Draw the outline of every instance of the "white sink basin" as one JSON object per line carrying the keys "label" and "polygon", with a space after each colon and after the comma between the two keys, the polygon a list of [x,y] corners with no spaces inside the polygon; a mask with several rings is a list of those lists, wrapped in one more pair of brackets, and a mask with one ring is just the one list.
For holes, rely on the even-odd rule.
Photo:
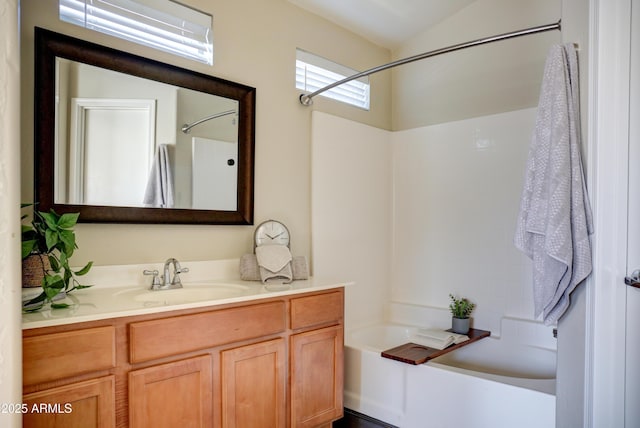
{"label": "white sink basin", "polygon": [[120,291],[113,295],[118,299],[141,302],[147,305],[172,305],[176,304],[189,303],[237,297],[247,294],[251,287],[234,284],[212,284],[200,285],[184,285],[182,289],[160,290],[151,290],[144,288],[137,288]]}

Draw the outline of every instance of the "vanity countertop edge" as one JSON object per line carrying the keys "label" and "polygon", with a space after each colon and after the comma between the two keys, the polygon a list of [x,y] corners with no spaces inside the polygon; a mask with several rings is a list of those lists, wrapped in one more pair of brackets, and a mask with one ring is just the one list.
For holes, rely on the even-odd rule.
{"label": "vanity countertop edge", "polygon": [[[47,309],[36,312],[22,314],[22,330],[64,325],[115,318],[158,313],[189,309],[221,306],[236,303],[248,302],[279,297],[333,289],[351,285],[354,283],[330,279],[326,279],[311,277],[309,279],[293,281],[288,289],[279,291],[268,291],[261,282],[235,279],[212,281],[213,287],[217,284],[236,284],[248,288],[242,296],[214,299],[208,299],[184,303],[147,306],[143,303],[134,301],[124,301],[114,297],[120,291],[130,290],[134,287],[93,287],[75,291],[68,296],[75,301],[69,308],[61,309]],[[188,289],[191,284],[184,282],[184,288]],[[167,291],[162,290],[151,293],[162,293]]]}

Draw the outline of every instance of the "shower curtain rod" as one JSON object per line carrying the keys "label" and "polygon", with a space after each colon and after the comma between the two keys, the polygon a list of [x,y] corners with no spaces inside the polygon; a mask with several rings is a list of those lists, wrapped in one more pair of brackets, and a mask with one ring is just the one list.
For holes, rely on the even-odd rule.
{"label": "shower curtain rod", "polygon": [[372,68],[345,78],[341,80],[328,85],[309,94],[301,94],[299,98],[300,103],[306,106],[311,105],[315,96],[335,87],[356,79],[366,76],[398,66],[438,55],[468,48],[498,41],[554,30],[561,30],[561,19],[558,22],[501,34],[458,44],[447,47],[434,50],[402,59],[386,64]]}
{"label": "shower curtain rod", "polygon": [[228,115],[236,113],[236,112],[235,108],[234,110],[230,110],[214,114],[203,118],[190,124],[184,124],[181,129],[184,134],[185,132],[185,134],[189,133],[191,128],[209,120]]}

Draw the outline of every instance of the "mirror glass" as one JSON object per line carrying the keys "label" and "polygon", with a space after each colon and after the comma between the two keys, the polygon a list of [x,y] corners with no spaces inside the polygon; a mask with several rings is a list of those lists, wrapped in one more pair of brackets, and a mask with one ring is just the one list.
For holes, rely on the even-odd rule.
{"label": "mirror glass", "polygon": [[[109,70],[61,58],[56,58],[56,97],[58,104],[56,111],[56,159],[55,168],[58,173],[54,178],[55,203],[136,207],[207,209],[233,211],[237,209],[236,193],[237,181],[237,101]],[[185,131],[180,129],[209,117],[213,118],[200,123]],[[218,183],[212,187],[206,183]]]}
{"label": "mirror glass", "polygon": [[90,43],[41,29],[36,30],[36,197],[41,211],[52,207],[59,212],[80,212],[80,220],[102,222],[251,224],[253,213],[253,169],[255,89],[238,84]]}

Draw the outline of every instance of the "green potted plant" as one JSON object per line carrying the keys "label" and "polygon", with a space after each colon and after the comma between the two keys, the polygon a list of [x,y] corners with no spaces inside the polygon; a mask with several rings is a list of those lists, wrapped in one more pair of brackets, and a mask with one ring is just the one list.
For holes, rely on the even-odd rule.
{"label": "green potted plant", "polygon": [[[74,272],[69,265],[69,260],[77,246],[74,228],[79,217],[79,213],[66,213],[59,216],[53,209],[48,212],[34,210],[30,224],[22,224],[21,230],[22,242],[23,276],[27,263],[24,262],[30,258],[35,260],[36,266],[35,270],[41,269],[40,284],[43,290],[39,295],[23,304],[23,310],[28,311],[36,311],[48,304],[53,308],[61,308],[68,307],[67,303],[60,302],[54,303],[71,291],[89,287],[78,282],[77,277],[86,274],[90,269],[93,262],[88,263],[81,269]],[[22,204],[21,208],[31,205],[29,204]],[[22,215],[22,221],[29,216]]]}
{"label": "green potted plant", "polygon": [[470,316],[475,306],[475,304],[471,302],[466,298],[457,298],[451,294],[449,294],[451,301],[449,308],[452,314],[452,330],[454,333],[467,334],[470,326]]}

